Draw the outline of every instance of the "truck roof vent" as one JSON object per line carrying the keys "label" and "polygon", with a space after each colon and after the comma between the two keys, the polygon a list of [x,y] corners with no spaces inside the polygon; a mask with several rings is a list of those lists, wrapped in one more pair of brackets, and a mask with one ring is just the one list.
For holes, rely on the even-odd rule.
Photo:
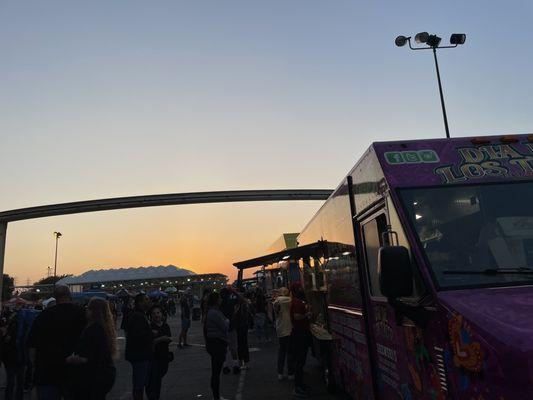
{"label": "truck roof vent", "polygon": [[475,145],[482,145],[489,144],[490,142],[490,140],[488,138],[478,137],[476,138],[471,139],[471,143]]}
{"label": "truck roof vent", "polygon": [[500,140],[503,143],[516,143],[519,141],[517,137],[509,135],[508,135],[501,137]]}

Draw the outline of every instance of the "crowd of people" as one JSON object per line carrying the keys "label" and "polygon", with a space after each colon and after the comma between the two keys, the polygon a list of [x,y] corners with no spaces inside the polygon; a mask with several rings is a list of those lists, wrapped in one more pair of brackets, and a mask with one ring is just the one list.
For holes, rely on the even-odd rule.
{"label": "crowd of people", "polygon": [[68,398],[84,400],[89,399],[103,399],[114,383],[115,377],[114,358],[117,351],[116,331],[114,318],[107,301],[100,298],[92,298],[84,308],[72,303],[70,291],[67,286],[56,286],[54,293],[55,302],[42,311],[30,309],[4,314],[4,322],[0,337],[0,354],[6,370],[7,381],[3,397],[7,400],[21,400],[25,389],[35,387],[39,400]]}
{"label": "crowd of people", "polygon": [[[43,310],[22,310],[2,315],[4,320],[0,327],[0,358],[5,368],[7,380],[3,395],[4,400],[22,400],[24,392],[34,387],[39,400],[96,400],[105,399],[115,383],[117,373],[115,363],[118,354],[117,343],[117,304],[95,296],[84,305],[74,304],[68,286],[56,286],[54,292],[55,302]],[[249,368],[250,356],[248,341],[249,332],[253,329],[258,343],[271,342],[271,324],[274,323],[279,343],[277,366],[278,380],[294,380],[294,396],[304,398],[309,396],[309,389],[303,382],[303,368],[311,341],[310,328],[310,315],[302,286],[295,284],[290,289],[283,288],[277,291],[275,298],[267,298],[264,291],[259,288],[242,292],[228,287],[217,291],[205,290],[200,303],[202,325],[206,348],[211,360],[211,388],[214,400],[224,400],[220,393],[221,374],[238,374]],[[126,339],[124,357],[131,365],[132,400],[157,400],[161,398],[162,382],[174,357],[170,348],[172,333],[166,318],[176,314],[176,305],[180,307],[181,325],[176,335],[178,348],[188,347],[188,333],[193,315],[193,295],[186,291],[177,302],[167,299],[155,301],[142,292],[132,299],[124,301],[121,308],[122,322],[119,329],[123,329]]]}
{"label": "crowd of people", "polygon": [[[40,303],[38,307],[15,310],[3,309],[0,319],[0,360],[6,371],[6,385],[0,398],[7,400],[22,400],[25,393],[34,388],[38,399],[97,400],[104,399],[113,387],[116,376],[115,360],[118,354],[117,345],[117,302],[94,297],[82,304],[74,304],[69,287],[59,285],[54,288],[53,302],[46,302],[44,310]],[[124,330],[126,338],[125,359],[131,363],[133,372],[132,391],[134,399],[143,399],[145,395],[150,400],[158,400],[161,395],[161,383],[174,356],[169,350],[172,335],[165,318],[176,314],[176,303],[172,298],[152,299],[141,293],[131,299],[125,298],[121,301],[122,321],[120,328]],[[188,292],[181,296],[182,318],[182,332],[180,337],[185,343],[191,315],[183,310],[192,308],[192,297]]]}
{"label": "crowd of people", "polygon": [[[269,318],[267,311],[268,303],[263,290],[259,288],[253,291],[242,293],[225,287],[219,292],[204,293],[202,304],[202,317],[207,351],[211,358],[211,388],[215,400],[226,400],[220,394],[220,374],[238,373],[247,369],[250,358],[248,343],[248,331],[253,328],[259,342],[270,342]],[[277,371],[279,380],[289,379],[294,381],[294,396],[298,398],[308,398],[310,393],[309,386],[305,385],[303,379],[303,370],[312,340],[310,328],[311,313],[305,297],[305,293],[301,285],[293,284],[290,291],[286,288],[279,289],[276,297],[272,300],[273,314],[278,340],[278,350]]]}

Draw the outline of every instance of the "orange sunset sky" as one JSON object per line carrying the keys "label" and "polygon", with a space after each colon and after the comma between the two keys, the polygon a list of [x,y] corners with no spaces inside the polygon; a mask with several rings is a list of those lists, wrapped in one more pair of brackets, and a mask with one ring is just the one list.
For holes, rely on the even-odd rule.
{"label": "orange sunset sky", "polygon": [[26,284],[28,279],[32,282],[46,275],[48,265],[53,267],[55,243],[53,231],[60,230],[58,274],[77,274],[90,269],[173,264],[199,273],[222,272],[234,280],[236,273],[233,262],[260,255],[282,232],[294,230],[311,217],[321,202],[312,202],[246,203],[174,206],[134,210],[123,210],[55,217],[38,220],[16,222],[9,225],[6,258],[6,272],[17,277],[17,285]]}

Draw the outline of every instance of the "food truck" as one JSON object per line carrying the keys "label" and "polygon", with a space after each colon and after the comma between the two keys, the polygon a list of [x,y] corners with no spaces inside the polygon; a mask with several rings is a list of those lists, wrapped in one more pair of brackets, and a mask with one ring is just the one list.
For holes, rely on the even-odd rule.
{"label": "food truck", "polygon": [[297,248],[275,256],[299,260],[302,277],[315,317],[332,336],[325,370],[328,383],[340,388],[355,399],[449,399],[504,400],[533,398],[533,135],[502,136],[373,143],[299,235]]}

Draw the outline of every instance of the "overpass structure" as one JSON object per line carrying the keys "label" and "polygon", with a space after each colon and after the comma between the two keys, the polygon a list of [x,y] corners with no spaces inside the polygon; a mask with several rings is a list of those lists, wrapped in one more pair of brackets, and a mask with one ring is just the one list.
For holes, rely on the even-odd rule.
{"label": "overpass structure", "polygon": [[260,201],[296,201],[325,200],[332,194],[333,190],[307,189],[284,190],[250,190],[182,193],[136,196],[91,200],[31,207],[0,212],[0,294],[2,291],[5,249],[8,223],[17,221],[62,215],[133,208],[176,205]]}

